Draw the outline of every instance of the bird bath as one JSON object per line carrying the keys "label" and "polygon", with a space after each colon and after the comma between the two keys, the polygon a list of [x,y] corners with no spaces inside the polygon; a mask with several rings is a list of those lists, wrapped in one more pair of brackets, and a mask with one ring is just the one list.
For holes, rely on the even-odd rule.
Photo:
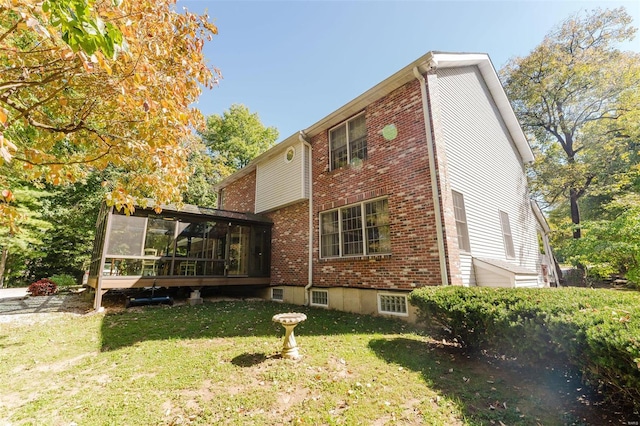
{"label": "bird bath", "polygon": [[297,324],[307,319],[306,315],[302,313],[281,313],[273,316],[272,321],[279,323],[285,328],[285,333],[283,346],[281,354],[282,358],[285,358],[297,360],[301,357],[298,352],[298,348],[295,340],[294,329]]}

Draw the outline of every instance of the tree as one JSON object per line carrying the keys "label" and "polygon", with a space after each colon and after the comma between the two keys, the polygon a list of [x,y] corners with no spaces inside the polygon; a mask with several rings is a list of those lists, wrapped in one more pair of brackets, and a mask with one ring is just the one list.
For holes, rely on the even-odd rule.
{"label": "tree", "polygon": [[105,1],[53,0],[37,3],[27,0],[1,1],[0,8],[0,126],[0,226],[10,225],[16,219],[15,198],[8,176],[27,182],[43,182],[54,185],[77,182],[93,171],[113,166],[124,171],[105,182],[107,202],[129,213],[147,197],[152,197],[156,206],[165,203],[179,201],[186,182],[188,149],[182,141],[193,130],[204,123],[198,110],[190,107],[198,98],[202,86],[211,88],[220,76],[218,71],[207,68],[202,49],[205,41],[217,33],[216,27],[207,21],[209,16],[175,12],[175,0],[145,0],[122,3]]}
{"label": "tree", "polygon": [[625,172],[631,165],[628,153],[629,144],[637,134],[637,123],[632,117],[638,117],[640,84],[640,57],[637,53],[622,52],[616,48],[616,43],[633,39],[636,29],[631,26],[631,18],[624,8],[609,10],[595,10],[587,15],[578,14],[571,16],[549,34],[527,57],[513,59],[500,71],[505,89],[524,128],[530,136],[538,158],[533,167],[533,188],[549,205],[557,207],[563,201],[568,202],[574,238],[581,238],[581,216],[579,201],[594,185],[603,188],[612,183],[612,177]]}
{"label": "tree", "polygon": [[16,183],[14,187],[16,196],[14,225],[19,227],[21,232],[14,232],[15,228],[5,227],[0,227],[0,288],[5,287],[7,277],[18,279],[28,279],[30,269],[42,255],[43,243],[42,238],[53,225],[42,216],[42,207],[47,197],[47,193],[40,189]]}
{"label": "tree", "polygon": [[57,186],[49,186],[44,189],[50,195],[43,200],[41,218],[51,224],[51,228],[40,236],[42,241],[39,260],[30,269],[30,275],[35,279],[49,277],[53,275],[65,274],[80,278],[88,267],[91,257],[96,228],[96,222],[101,203],[104,199],[105,190],[101,184],[111,170],[104,172],[94,172],[84,180],[69,185]]}
{"label": "tree", "polygon": [[257,113],[251,113],[247,107],[243,105],[234,104],[221,115],[212,115],[207,118],[206,128],[199,133],[213,158],[225,165],[231,171],[239,169],[245,166],[254,158],[274,145],[279,135],[276,127],[265,127],[261,122]]}
{"label": "tree", "polygon": [[184,202],[200,206],[211,207],[215,207],[217,200],[217,194],[213,189],[213,185],[234,171],[222,162],[220,158],[215,158],[211,156],[208,149],[201,139],[194,136],[191,140],[190,154],[187,160],[189,167],[189,182],[182,196]]}
{"label": "tree", "polygon": [[640,289],[640,195],[636,193],[630,193],[625,196],[617,198],[603,207],[611,215],[611,219],[596,219],[584,222],[585,235],[580,239],[570,239],[567,244],[563,244],[563,254],[567,261],[576,264],[583,265],[594,278],[607,278],[616,274],[624,275]]}

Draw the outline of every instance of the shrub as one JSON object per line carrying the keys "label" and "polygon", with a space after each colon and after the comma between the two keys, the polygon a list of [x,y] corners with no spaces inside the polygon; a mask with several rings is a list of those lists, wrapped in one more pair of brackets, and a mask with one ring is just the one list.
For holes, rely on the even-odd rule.
{"label": "shrub", "polygon": [[54,282],[47,278],[44,278],[31,284],[30,284],[27,291],[33,296],[46,296],[54,294],[57,292],[57,286]]}
{"label": "shrub", "polygon": [[513,289],[446,287],[416,289],[410,296],[410,302],[418,307],[420,319],[447,327],[455,337],[470,350],[484,349],[515,357],[523,364],[538,365],[551,362],[568,362],[581,370],[585,379],[592,381],[616,391],[631,403],[640,404],[640,294],[636,292],[598,289],[573,288],[553,289]]}
{"label": "shrub", "polygon": [[77,284],[76,280],[73,276],[65,274],[60,274],[58,275],[54,275],[50,277],[49,278],[50,281],[55,283],[57,286],[64,287],[73,286]]}

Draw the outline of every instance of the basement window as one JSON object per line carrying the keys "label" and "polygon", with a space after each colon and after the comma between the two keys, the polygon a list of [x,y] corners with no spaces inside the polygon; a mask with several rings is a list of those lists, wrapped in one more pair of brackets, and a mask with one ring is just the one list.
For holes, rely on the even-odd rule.
{"label": "basement window", "polygon": [[311,293],[311,305],[318,306],[322,306],[327,307],[328,305],[328,291],[326,290],[312,290]]}
{"label": "basement window", "polygon": [[408,316],[407,301],[407,296],[403,294],[380,293],[378,296],[378,312],[383,314],[387,314],[401,316]]}
{"label": "basement window", "polygon": [[271,291],[271,299],[275,301],[283,301],[284,299],[284,289],[282,288],[272,288]]}

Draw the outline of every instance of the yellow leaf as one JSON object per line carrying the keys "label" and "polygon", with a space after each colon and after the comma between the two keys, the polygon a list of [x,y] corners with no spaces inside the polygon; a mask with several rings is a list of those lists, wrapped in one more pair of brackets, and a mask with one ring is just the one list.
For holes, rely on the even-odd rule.
{"label": "yellow leaf", "polygon": [[7,111],[3,108],[0,107],[0,122],[1,124],[5,124],[7,122],[8,116]]}
{"label": "yellow leaf", "polygon": [[11,190],[7,189],[3,189],[5,190],[2,190],[2,197],[3,197],[5,202],[10,202],[14,200],[15,198]]}

